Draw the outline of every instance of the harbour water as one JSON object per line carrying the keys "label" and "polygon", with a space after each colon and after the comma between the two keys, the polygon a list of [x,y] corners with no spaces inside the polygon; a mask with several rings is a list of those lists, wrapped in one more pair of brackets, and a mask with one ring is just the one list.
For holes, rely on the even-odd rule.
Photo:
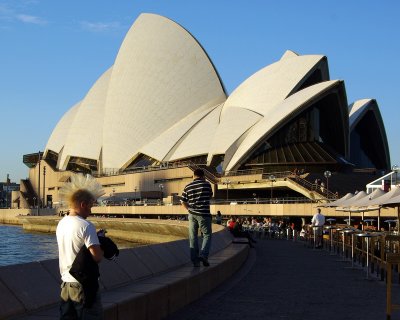
{"label": "harbour water", "polygon": [[[58,251],[56,238],[55,234],[42,233],[36,232],[30,232],[24,231],[22,227],[9,225],[0,225],[0,266],[19,264],[56,258],[58,257]],[[138,244],[125,241],[115,241],[120,249],[130,247],[140,246]]]}
{"label": "harbour water", "polygon": [[43,260],[56,258],[58,254],[57,244],[55,234],[25,232],[20,226],[0,225],[0,266],[16,264]]}

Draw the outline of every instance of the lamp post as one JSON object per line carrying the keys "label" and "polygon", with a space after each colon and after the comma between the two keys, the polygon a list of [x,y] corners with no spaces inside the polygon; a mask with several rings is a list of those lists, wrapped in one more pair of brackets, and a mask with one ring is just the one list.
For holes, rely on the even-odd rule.
{"label": "lamp post", "polygon": [[270,200],[272,203],[273,193],[273,184],[276,180],[276,179],[275,175],[271,174],[268,178],[271,183],[271,188],[270,199],[272,200]]}
{"label": "lamp post", "polygon": [[45,201],[45,182],[46,170],[46,166],[43,166],[43,199],[42,204],[44,208],[46,206],[47,208],[47,205]]}
{"label": "lamp post", "polygon": [[137,188],[135,185],[134,192],[135,192],[134,197],[134,204],[136,204],[136,200],[137,196],[136,194]]}
{"label": "lamp post", "polygon": [[38,190],[38,196],[37,201],[38,199],[37,212],[37,216],[41,215],[40,214],[40,198],[41,200],[40,191],[40,171],[41,159],[41,155],[39,150],[38,155]]}
{"label": "lamp post", "polygon": [[395,178],[395,185],[397,185],[397,175],[400,170],[399,166],[396,164],[392,166],[392,171],[394,172]]}
{"label": "lamp post", "polygon": [[328,197],[329,187],[328,183],[329,181],[330,176],[331,178],[331,172],[328,170],[324,172],[324,175],[326,179],[326,189],[327,199]]}
{"label": "lamp post", "polygon": [[225,183],[227,187],[226,191],[227,189],[226,199],[228,202],[229,198],[229,184],[231,184],[231,181],[228,179],[227,178],[224,182],[224,185]]}
{"label": "lamp post", "polygon": [[163,200],[162,202],[163,196],[163,188],[164,188],[163,184],[159,184],[160,192],[160,205],[162,205],[162,204]]}

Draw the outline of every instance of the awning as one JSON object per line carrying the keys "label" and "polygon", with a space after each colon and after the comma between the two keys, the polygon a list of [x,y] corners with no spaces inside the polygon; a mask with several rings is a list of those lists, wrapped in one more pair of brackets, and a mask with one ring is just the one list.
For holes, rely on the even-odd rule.
{"label": "awning", "polygon": [[346,195],[339,199],[332,202],[320,205],[320,207],[336,207],[341,205],[342,203],[351,198],[355,196],[354,195],[353,193],[347,193]]}
{"label": "awning", "polygon": [[374,211],[377,209],[375,208],[369,208],[370,204],[376,199],[387,193],[380,188],[369,194],[363,198],[360,199],[351,204],[349,210],[356,212]]}
{"label": "awning", "polygon": [[382,206],[390,203],[391,201],[392,200],[397,197],[400,196],[400,187],[393,187],[392,190],[379,197],[375,199],[371,202],[370,206]]}
{"label": "awning", "polygon": [[338,211],[349,211],[350,208],[349,208],[352,204],[353,203],[367,196],[367,193],[364,191],[360,191],[355,195],[347,200],[343,201],[340,206],[339,206],[335,209]]}

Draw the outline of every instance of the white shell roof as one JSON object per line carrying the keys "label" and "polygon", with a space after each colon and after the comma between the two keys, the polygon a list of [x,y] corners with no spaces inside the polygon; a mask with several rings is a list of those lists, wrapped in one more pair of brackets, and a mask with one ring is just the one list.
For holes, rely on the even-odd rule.
{"label": "white shell roof", "polygon": [[281,60],[284,59],[298,56],[300,55],[291,50],[288,50],[282,55]]}
{"label": "white shell roof", "polygon": [[167,155],[175,150],[179,144],[180,140],[185,139],[185,136],[190,130],[193,127],[215,108],[208,108],[205,110],[201,109],[195,111],[181,120],[140,149],[140,152],[160,161],[168,161]]}
{"label": "white shell roof", "polygon": [[226,100],[226,95],[218,75],[204,50],[188,32],[176,23],[166,18],[151,14],[141,14],[131,28],[126,36],[120,49],[113,68],[106,102],[105,119],[103,134],[103,168],[120,168],[126,166],[132,160],[132,156],[148,142],[153,140],[180,120],[199,108],[216,106]]}
{"label": "white shell roof", "polygon": [[92,159],[99,159],[102,146],[102,142],[104,115],[105,102],[109,80],[113,68],[109,68],[95,83],[81,103],[79,108],[68,132],[67,137],[65,142],[65,146],[60,159],[60,169],[65,170],[68,164],[69,157],[74,156]]}
{"label": "white shell roof", "polygon": [[350,129],[354,128],[356,124],[360,121],[362,117],[369,109],[373,110],[377,109],[377,105],[374,99],[362,99],[356,101],[349,106],[349,119]]}
{"label": "white shell roof", "polygon": [[293,117],[297,113],[303,110],[301,106],[305,106],[307,102],[330,89],[340,84],[339,79],[334,81],[326,81],[306,88],[292,95],[283,101],[270,111],[267,117],[265,117],[255,125],[233,155],[231,159],[229,159],[225,156],[224,166],[226,170],[230,170],[246,156],[254,147],[260,139],[264,139],[273,134],[273,130],[282,126],[284,122]]}
{"label": "white shell roof", "polygon": [[274,107],[280,103],[292,93],[315,67],[327,68],[325,57],[321,55],[313,55],[299,56],[295,52],[287,50],[280,60],[264,68],[257,72],[245,81],[230,95],[225,103],[221,116],[221,120],[212,143],[208,158],[208,164],[212,159],[213,155],[226,153],[229,148],[231,154],[237,145],[238,139],[263,117],[269,117]]}
{"label": "white shell roof", "polygon": [[[349,106],[349,123],[350,133],[356,128],[357,124],[361,121],[368,111],[372,111],[380,132],[380,136],[382,140],[378,142],[383,144],[387,165],[389,168],[390,164],[390,156],[388,143],[385,129],[383,120],[376,99],[362,99],[356,101]],[[375,135],[378,136],[378,134],[376,131]]]}
{"label": "white shell roof", "polygon": [[325,57],[321,55],[305,55],[303,56],[297,56],[287,57],[276,62],[262,69],[254,74],[242,83],[229,97],[225,103],[223,113],[228,112],[230,107],[242,107],[248,109],[265,116],[269,113],[270,109],[289,96],[292,92],[313,68],[317,66]]}
{"label": "white shell roof", "polygon": [[54,128],[45,148],[45,152],[44,157],[49,150],[53,151],[59,154],[63,148],[69,131],[72,123],[78,110],[80,106],[81,102],[79,102],[76,104],[66,112]]}
{"label": "white shell roof", "polygon": [[216,108],[200,121],[189,131],[185,137],[166,160],[172,161],[182,159],[189,157],[193,157],[207,154],[210,148],[211,142],[215,134],[216,129],[218,125],[221,107]]}
{"label": "white shell roof", "polygon": [[221,154],[225,154],[226,152],[238,138],[239,138],[250,128],[258,121],[262,119],[262,115],[250,110],[242,108],[236,107],[231,107],[229,112],[225,113],[223,117],[223,121],[220,122],[218,127],[213,138],[212,139],[212,143],[210,147],[209,152],[208,163],[212,160],[213,155]]}
{"label": "white shell roof", "polygon": [[[49,139],[46,149],[59,153],[59,169],[65,169],[71,156],[103,161],[100,166],[105,169],[124,169],[141,153],[160,161],[172,161],[208,154],[207,162],[211,162],[214,155],[225,154],[224,170],[231,170],[245,160],[262,139],[266,139],[310,104],[310,99],[316,99],[329,90],[338,86],[342,81],[330,81],[326,56],[320,55],[310,55],[300,56],[292,51],[286,51],[280,60],[260,70],[246,80],[227,98],[222,82],[207,54],[189,32],[171,20],[154,14],[143,14],[138,17],[124,39],[113,66],[100,77],[83,100],[68,111],[57,125]],[[359,100],[352,107],[350,115],[356,122],[371,105],[371,100]],[[298,91],[314,72],[321,69],[321,82]]]}

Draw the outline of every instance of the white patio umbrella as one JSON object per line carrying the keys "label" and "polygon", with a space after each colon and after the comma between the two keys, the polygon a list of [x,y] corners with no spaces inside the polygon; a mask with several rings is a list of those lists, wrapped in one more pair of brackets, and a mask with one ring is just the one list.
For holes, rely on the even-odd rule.
{"label": "white patio umbrella", "polygon": [[383,206],[400,206],[400,195],[393,197],[392,198],[388,200],[383,203]]}
{"label": "white patio umbrella", "polygon": [[[392,189],[392,190],[379,197],[378,197],[371,201],[370,205],[367,208],[370,210],[379,210],[378,213],[380,213],[380,211],[381,207],[386,206],[392,206],[396,207],[397,206],[397,213],[398,219],[400,222],[400,209],[398,205],[395,204],[398,203],[396,199],[398,197],[400,197],[400,187],[396,186]],[[397,225],[398,231],[400,227],[400,225],[398,222]]]}
{"label": "white patio umbrella", "polygon": [[339,199],[332,202],[319,205],[319,207],[336,207],[341,205],[342,203],[343,202],[355,196],[354,195],[353,193],[347,193],[346,195]]}
{"label": "white patio umbrella", "polygon": [[368,196],[366,192],[365,191],[361,191],[357,193],[357,194],[350,198],[342,202],[336,209],[338,211],[348,211],[352,205],[354,203],[362,199],[367,196]]}
{"label": "white patio umbrella", "polygon": [[387,193],[381,189],[375,189],[372,193],[368,194],[364,197],[355,201],[348,206],[350,206],[350,210],[353,212],[367,211],[366,209],[372,202],[372,200],[374,200],[379,197]]}
{"label": "white patio umbrella", "polygon": [[373,208],[377,209],[378,206],[382,206],[386,203],[398,196],[400,196],[400,187],[393,187],[392,190],[379,197],[378,197],[371,201],[370,206],[369,204],[368,208]]}
{"label": "white patio umbrella", "polygon": [[[398,218],[397,224],[397,228],[399,232],[400,225],[399,227],[400,215],[400,195],[398,195],[393,197],[392,197],[383,203],[382,206],[397,207],[397,220]],[[400,188],[396,188],[399,189],[400,189]]]}
{"label": "white patio umbrella", "polygon": [[[368,194],[364,197],[360,199],[353,202],[350,206],[349,210],[353,212],[362,212],[362,218],[364,221],[364,212],[367,211],[373,211],[371,210],[373,209],[368,209],[369,204],[370,206],[371,201],[387,193],[381,189],[376,189],[370,194]],[[377,227],[379,231],[380,229],[380,208],[379,206],[377,221],[378,219]]]}
{"label": "white patio umbrella", "polygon": [[357,193],[357,194],[350,198],[344,201],[338,206],[336,207],[336,211],[348,211],[349,213],[348,223],[350,226],[351,222],[351,211],[349,210],[349,206],[354,202],[360,199],[361,199],[367,195],[365,191],[361,191]]}

